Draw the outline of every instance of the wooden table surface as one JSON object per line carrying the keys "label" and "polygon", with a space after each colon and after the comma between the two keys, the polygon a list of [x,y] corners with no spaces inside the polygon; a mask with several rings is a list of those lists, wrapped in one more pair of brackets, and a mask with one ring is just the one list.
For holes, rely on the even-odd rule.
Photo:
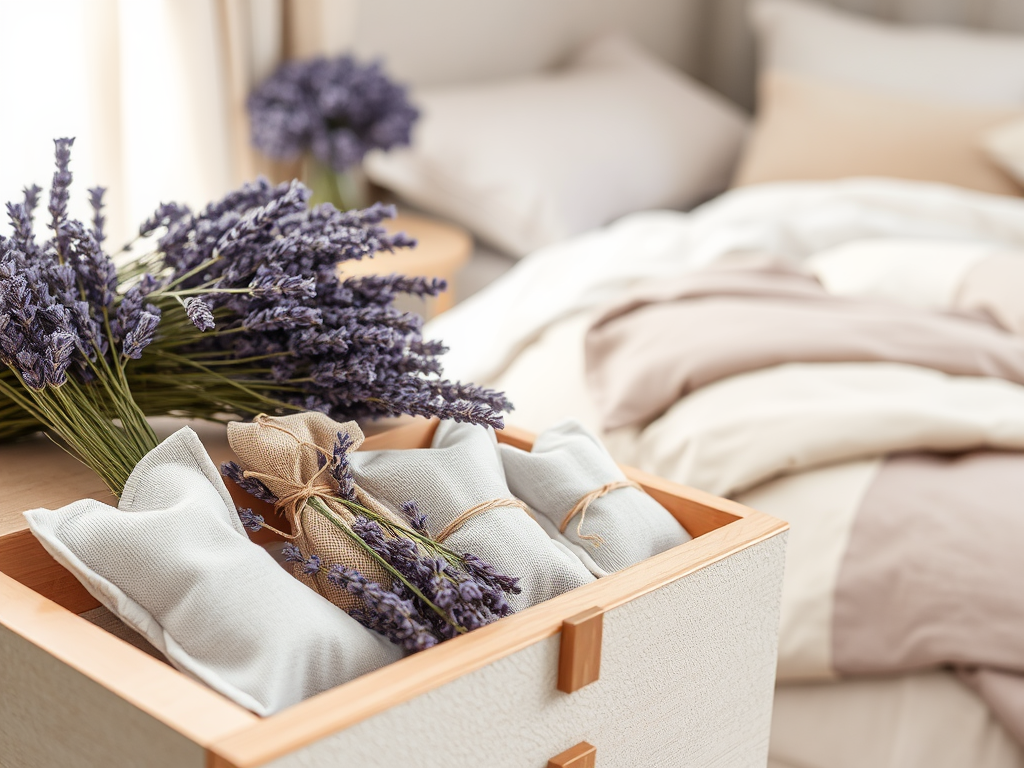
{"label": "wooden table surface", "polygon": [[[28,528],[22,513],[28,510],[42,507],[54,509],[82,498],[92,498],[116,505],[116,501],[96,474],[43,435],[39,434],[18,442],[0,445],[0,538]],[[224,426],[207,422],[160,417],[150,420],[160,440],[183,426],[188,426],[196,431],[216,464],[233,459]]]}

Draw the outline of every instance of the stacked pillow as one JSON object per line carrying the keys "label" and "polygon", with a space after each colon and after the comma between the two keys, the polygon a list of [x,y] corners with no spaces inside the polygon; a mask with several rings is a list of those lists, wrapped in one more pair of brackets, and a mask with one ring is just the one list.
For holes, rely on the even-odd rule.
{"label": "stacked pillow", "polygon": [[873,175],[944,182],[989,192],[1020,195],[1021,188],[985,149],[985,134],[1024,115],[1024,37],[933,26],[899,25],[873,20],[805,0],[757,0],[751,10],[762,58],[757,124],[734,179],[736,185],[788,179],[821,179]]}
{"label": "stacked pillow", "polygon": [[423,115],[415,129],[411,148],[369,155],[365,168],[372,181],[391,189],[418,207],[461,223],[490,244],[518,256],[608,222],[627,213],[650,208],[688,208],[726,189],[745,135],[747,118],[733,104],[653,57],[623,37],[603,37],[585,48],[561,71],[492,83],[419,90],[413,98]]}

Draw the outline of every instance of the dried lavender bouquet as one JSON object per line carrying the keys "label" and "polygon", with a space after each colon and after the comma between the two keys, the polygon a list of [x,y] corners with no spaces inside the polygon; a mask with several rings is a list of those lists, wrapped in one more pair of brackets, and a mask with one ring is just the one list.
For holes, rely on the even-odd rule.
{"label": "dried lavender bouquet", "polygon": [[[398,293],[429,297],[446,288],[443,281],[398,276],[338,278],[337,264],[414,244],[403,235],[388,235],[380,223],[394,212],[386,206],[342,213],[329,204],[309,208],[309,191],[298,182],[274,186],[260,179],[195,213],[179,204],[164,204],[143,226],[115,275],[107,275],[114,332],[144,320],[147,340],[123,366],[124,378],[139,408],[148,416],[173,415],[221,421],[258,414],[318,410],[340,420],[410,414],[502,426],[501,412],[512,407],[500,392],[441,379],[442,343],[422,339],[420,317],[392,306]],[[38,415],[10,396],[0,399],[0,441],[44,426]],[[36,194],[30,188],[23,203],[7,205],[17,237],[35,249],[31,218]],[[9,374],[0,376],[4,393],[17,383]],[[93,237],[101,254],[102,228]],[[100,221],[101,191],[94,198]]]}
{"label": "dried lavender bouquet", "polygon": [[[458,554],[430,537],[424,517],[412,500],[402,506],[404,521],[362,493],[355,484],[347,454],[357,446],[349,432],[339,430],[330,453],[312,442],[300,422],[291,422],[301,433],[291,432],[281,420],[270,426],[294,439],[293,449],[317,448],[320,462],[310,478],[287,474],[298,470],[303,461],[281,461],[279,454],[290,453],[281,441],[271,464],[289,468],[280,476],[244,468],[233,461],[222,465],[222,473],[256,498],[285,510],[295,533],[289,535],[267,524],[264,517],[244,508],[238,511],[244,526],[254,532],[266,527],[294,541],[285,548],[285,558],[295,564],[296,575],[369,628],[381,634],[410,651],[418,651],[487,624],[513,612],[505,594],[519,594],[518,579],[502,574],[471,553]],[[333,545],[323,526],[311,525],[307,511],[327,522],[327,528],[356,546],[347,549]],[[379,580],[370,578],[353,565],[366,563],[386,578]],[[321,578],[357,599],[338,599],[338,594],[324,589]],[[292,499],[279,499],[270,487],[286,489]],[[300,488],[298,499],[289,491]],[[352,425],[335,425],[344,429],[353,429]]]}
{"label": "dried lavender bouquet", "polygon": [[70,451],[95,470],[114,493],[119,495],[132,469],[158,442],[132,394],[125,369],[149,344],[161,316],[156,308],[139,306],[138,311],[129,311],[117,295],[118,280],[114,263],[103,251],[102,189],[90,191],[96,214],[91,228],[68,217],[71,139],[56,140],[56,168],[49,196],[49,240],[39,244],[32,233],[32,215],[41,191],[37,186],[26,189],[24,202],[6,206],[14,228],[12,238],[0,236],[0,360],[6,367],[0,386],[4,401],[0,407],[5,429],[19,431],[34,423],[54,433]]}

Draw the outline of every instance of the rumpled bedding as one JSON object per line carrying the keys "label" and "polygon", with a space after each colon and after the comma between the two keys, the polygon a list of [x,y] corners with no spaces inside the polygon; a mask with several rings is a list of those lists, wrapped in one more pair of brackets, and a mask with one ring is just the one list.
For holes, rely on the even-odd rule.
{"label": "rumpled bedding", "polygon": [[[891,674],[952,665],[982,697],[1019,741],[1024,742],[1024,446],[1020,394],[1024,389],[1024,341],[987,312],[966,316],[916,309],[871,299],[831,296],[806,268],[771,266],[756,260],[740,266],[710,267],[617,306],[591,328],[587,340],[587,377],[609,428],[646,424],[678,401],[679,408],[661,420],[655,432],[670,431],[677,449],[665,455],[678,462],[672,475],[728,495],[797,469],[833,466],[788,477],[745,501],[785,517],[807,502],[817,508],[841,487],[844,507],[833,511],[832,541],[822,543],[833,562],[821,562],[816,590],[796,620],[803,643],[786,636],[780,658],[780,677],[823,675]],[[694,450],[685,437],[703,428],[705,449]],[[729,417],[734,429],[710,429],[709,418]],[[717,382],[727,386],[727,395],[700,398]],[[885,453],[884,457],[851,466],[839,463]],[[994,385],[1010,398],[989,397]],[[966,417],[983,417],[969,426],[957,422]],[[746,413],[739,432],[737,409]],[[731,464],[735,475],[720,472]]]}
{"label": "rumpled bedding", "polygon": [[[690,214],[646,213],[529,258],[497,285],[432,324],[453,348],[446,374],[496,382],[534,340],[587,316],[586,375],[607,442],[619,461],[747,503],[792,523],[780,631],[780,682],[952,669],[977,692],[1016,740],[1024,745],[1024,336],[1024,202],[936,185],[867,179],[836,182],[772,184],[732,192]],[[541,371],[532,387],[509,391],[513,401],[551,398]]]}

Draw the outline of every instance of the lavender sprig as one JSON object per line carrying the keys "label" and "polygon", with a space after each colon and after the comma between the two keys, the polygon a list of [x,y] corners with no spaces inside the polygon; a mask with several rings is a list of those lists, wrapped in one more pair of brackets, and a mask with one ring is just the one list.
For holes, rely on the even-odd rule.
{"label": "lavender sprig", "polygon": [[343,499],[351,501],[356,500],[355,489],[355,484],[348,456],[353,444],[350,434],[339,432],[333,450],[333,455],[329,472],[337,484],[339,496]]}
{"label": "lavender sprig", "polygon": [[249,531],[254,532],[259,531],[263,526],[265,522],[265,518],[255,513],[249,508],[244,508],[238,507],[237,513],[244,528]]}
{"label": "lavender sprig", "polygon": [[278,503],[278,498],[269,490],[265,484],[256,478],[246,477],[243,469],[235,462],[225,462],[220,466],[221,473],[230,479],[245,492],[262,501],[273,504]]}
{"label": "lavender sprig", "polygon": [[412,652],[424,650],[437,644],[438,640],[427,625],[422,622],[421,617],[412,601],[385,589],[379,584],[367,579],[355,569],[335,565],[328,574],[328,580],[362,599],[367,607],[365,611],[353,611],[352,615],[369,628],[382,634],[395,643]]}
{"label": "lavender sprig", "polygon": [[410,500],[401,504],[401,511],[409,521],[414,530],[422,533],[426,533],[426,515],[421,513],[417,504],[414,500]]}
{"label": "lavender sprig", "polygon": [[[233,192],[197,214],[162,206],[151,220],[165,227],[156,255],[164,269],[161,286],[146,298],[169,313],[186,304],[186,313],[201,336],[182,324],[169,325],[154,348],[180,362],[171,376],[168,363],[163,361],[157,390],[151,377],[142,391],[160,396],[162,403],[190,403],[195,410],[195,392],[200,389],[220,413],[284,413],[301,409],[321,411],[340,421],[405,414],[433,416],[501,427],[501,412],[512,407],[500,393],[440,378],[443,344],[422,339],[420,317],[397,310],[392,304],[399,294],[434,295],[445,287],[443,281],[393,276],[338,277],[337,263],[407,246],[409,239],[388,233],[379,223],[395,213],[391,207],[377,204],[362,211],[341,212],[328,205],[307,208],[309,191],[297,183],[273,186],[262,179]],[[128,375],[150,376],[148,368],[133,367]],[[180,397],[167,391],[181,388]]]}

